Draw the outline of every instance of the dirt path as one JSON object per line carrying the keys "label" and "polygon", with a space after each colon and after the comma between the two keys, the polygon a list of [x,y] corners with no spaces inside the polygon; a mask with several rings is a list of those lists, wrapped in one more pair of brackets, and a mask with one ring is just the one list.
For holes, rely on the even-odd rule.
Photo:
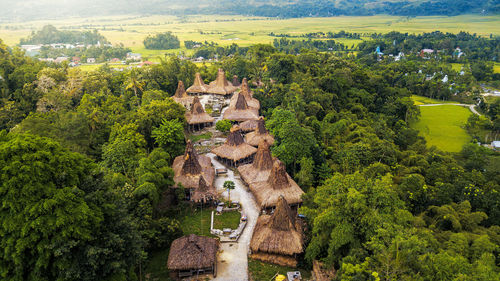
{"label": "dirt path", "polygon": [[434,106],[451,105],[467,107],[469,108],[471,112],[477,115],[481,116],[483,114],[481,114],[475,109],[475,105],[467,104],[461,104],[447,103],[444,103],[440,104],[427,104],[417,105],[420,106]]}
{"label": "dirt path", "polygon": [[[234,173],[229,169],[227,175],[218,176],[215,181],[215,185],[218,191],[223,191],[223,195],[227,198],[227,191],[222,188],[224,181],[229,180],[235,182],[235,189],[231,191],[231,200],[239,201],[242,207],[242,211],[247,217],[247,224],[245,229],[239,239],[237,243],[221,243],[221,247],[222,253],[218,256],[217,273],[217,277],[213,280],[223,281],[248,280],[248,260],[247,256],[249,251],[249,246],[255,225],[259,214],[259,210],[256,204],[253,196],[242,183],[239,177],[235,177]],[[215,168],[223,168],[224,166],[216,160],[214,154],[209,153],[205,155],[210,157]]]}

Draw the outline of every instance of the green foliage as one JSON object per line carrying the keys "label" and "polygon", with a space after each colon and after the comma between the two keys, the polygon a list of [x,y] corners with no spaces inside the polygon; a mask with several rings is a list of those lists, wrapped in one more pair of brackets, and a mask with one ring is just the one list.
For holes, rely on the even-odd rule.
{"label": "green foliage", "polygon": [[155,142],[161,147],[170,155],[170,159],[172,159],[176,156],[181,154],[184,148],[184,132],[183,123],[177,119],[169,120],[164,119],[159,127],[155,128],[152,132],[152,136],[155,138]]}
{"label": "green foliage", "polygon": [[107,39],[95,30],[91,31],[61,31],[51,25],[46,25],[40,30],[32,33],[28,38],[19,40],[21,45],[28,44],[41,44],[64,43],[68,43],[72,44],[79,43],[87,45],[94,45],[99,42],[102,44],[108,43]]}
{"label": "green foliage", "polygon": [[180,47],[180,42],[177,36],[173,35],[170,31],[165,33],[160,33],[153,36],[150,35],[145,38],[143,42],[146,49],[163,50],[171,49],[175,49]]}
{"label": "green foliage", "polygon": [[230,195],[230,191],[235,189],[235,183],[232,181],[225,181],[223,184],[223,188],[227,190],[228,194],[228,201],[231,202]]}
{"label": "green foliage", "polygon": [[223,133],[229,132],[232,126],[232,122],[231,124],[230,120],[221,120],[216,123],[216,129],[221,132],[225,132]]}

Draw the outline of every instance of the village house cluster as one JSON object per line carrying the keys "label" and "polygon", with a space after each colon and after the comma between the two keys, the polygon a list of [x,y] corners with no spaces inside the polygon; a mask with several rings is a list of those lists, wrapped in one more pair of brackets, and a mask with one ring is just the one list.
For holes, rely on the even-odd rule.
{"label": "village house cluster", "polygon": [[[186,90],[183,82],[179,81],[177,90],[172,99],[187,108],[185,116],[190,129],[195,131],[214,125],[214,118],[206,112],[203,104],[222,107],[228,105],[222,112],[222,119],[230,120],[233,125],[224,143],[212,150],[218,161],[230,168],[237,169],[243,182],[256,199],[260,211],[250,244],[250,256],[255,259],[284,266],[297,267],[297,256],[304,252],[303,223],[296,213],[302,202],[301,196],[304,192],[288,174],[283,163],[271,155],[270,147],[275,141],[265,127],[264,117],[259,116],[260,104],[254,97],[245,78],[240,85],[237,77],[234,77],[232,83],[228,81],[223,70],[219,69],[216,80],[206,85],[200,74],[196,74],[193,85]],[[173,165],[175,188],[184,187],[187,199],[197,204],[212,204],[218,200],[215,184],[216,172],[210,158],[197,153],[191,141],[188,140],[184,154],[175,158]],[[167,264],[173,278],[180,278],[200,274],[216,274],[217,270],[216,253],[219,246],[217,239],[193,235],[188,235],[175,240],[172,244]]]}

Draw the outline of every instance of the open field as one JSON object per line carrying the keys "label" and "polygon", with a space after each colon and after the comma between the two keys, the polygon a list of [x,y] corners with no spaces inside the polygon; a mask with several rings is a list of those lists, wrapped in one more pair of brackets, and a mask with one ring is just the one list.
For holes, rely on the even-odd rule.
{"label": "open field", "polygon": [[414,102],[415,105],[430,104],[434,104],[451,103],[456,103],[458,102],[450,101],[444,101],[421,96],[416,95],[412,95],[411,98]]}
{"label": "open field", "polygon": [[[451,17],[441,17],[437,16],[413,18],[390,16],[346,17],[277,19],[273,18],[235,16],[188,16],[184,17],[164,16],[119,16],[88,18],[77,18],[5,24],[0,25],[0,37],[8,45],[18,44],[20,39],[29,35],[32,30],[36,30],[49,23],[59,28],[82,30],[87,29],[97,29],[114,44],[121,43],[135,51],[142,51],[143,46],[142,41],[149,34],[170,31],[178,36],[180,40],[213,41],[223,45],[229,45],[235,42],[243,47],[257,43],[270,43],[275,38],[268,35],[268,33],[298,35],[310,32],[337,32],[343,29],[350,32],[367,33],[379,32],[384,33],[396,30],[401,32],[418,33],[438,30],[445,32],[453,32],[466,31],[486,36],[491,34],[500,35],[500,16],[463,15]],[[357,44],[361,40],[347,39],[335,39],[348,45]],[[172,50],[168,52],[177,52],[180,50]]]}
{"label": "open field", "polygon": [[500,73],[500,62],[499,64],[498,62],[494,64],[494,73]]}
{"label": "open field", "polygon": [[471,139],[464,128],[468,118],[472,114],[468,108],[452,105],[444,105],[438,106],[420,107],[421,115],[420,119],[411,126],[420,131],[420,134],[426,139],[429,146],[435,146],[444,151],[453,152],[459,152],[464,144],[465,144]]}

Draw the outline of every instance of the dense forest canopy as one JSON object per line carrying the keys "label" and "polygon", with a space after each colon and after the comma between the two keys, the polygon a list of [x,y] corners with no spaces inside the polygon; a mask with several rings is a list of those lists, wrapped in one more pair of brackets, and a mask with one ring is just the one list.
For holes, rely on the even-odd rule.
{"label": "dense forest canopy", "polygon": [[43,0],[39,1],[30,0],[26,1],[0,0],[0,19],[14,19],[21,20],[34,19],[61,18],[79,16],[92,16],[134,14],[234,14],[285,18],[317,16],[352,15],[363,15],[386,14],[402,16],[447,15],[454,15],[470,13],[480,13],[497,14],[500,10],[500,4],[494,0],[478,0],[474,1],[466,0],[395,0],[391,1],[375,0],[358,0],[354,1],[336,0],[316,0],[296,1],[282,0],[278,1],[262,0],[227,0],[217,1],[203,0],[199,1],[191,0],[182,1],[178,0],[157,1],[153,0],[140,1],[120,0],[102,1],[92,0],[78,1],[74,0],[68,1]]}
{"label": "dense forest canopy", "polygon": [[[218,54],[220,59],[206,66],[172,56],[154,65],[115,71],[105,65],[96,70],[85,72],[66,64],[50,65],[25,56],[19,49],[0,44],[0,218],[0,276],[2,280],[136,280],[155,249],[167,249],[173,240],[182,235],[178,214],[187,207],[182,188],[173,189],[173,159],[182,154],[185,144],[185,108],[170,98],[175,92],[179,80],[191,86],[196,72],[200,72],[206,83],[215,80],[219,68],[225,69],[227,77],[247,77],[260,104],[267,128],[276,139],[271,152],[286,166],[286,170],[305,192],[300,213],[306,215],[306,250],[300,265],[308,269],[316,259],[337,270],[337,280],[500,280],[500,155],[492,150],[478,145],[472,140],[458,153],[447,153],[429,145],[410,124],[419,118],[420,111],[411,98],[413,94],[463,102],[481,102],[480,85],[500,80],[490,67],[492,56],[498,56],[498,40],[481,38],[468,34],[445,34],[437,32],[417,36],[399,33],[373,34],[373,41],[360,46],[356,54],[341,51],[352,47],[338,44],[332,38],[318,44],[308,39],[281,38],[272,45],[259,44],[242,48],[235,44],[225,47],[203,42],[199,50]],[[484,115],[471,117],[467,125],[470,132],[485,130],[500,133],[500,105],[499,101],[481,104]],[[375,50],[378,45],[385,52],[413,52],[423,47],[446,48],[439,59],[425,59],[413,53],[400,61],[379,57]],[[471,66],[460,73],[448,65],[456,59],[451,52],[458,43],[469,54],[463,58]],[[454,84],[442,82],[445,74]]]}
{"label": "dense forest canopy", "polygon": [[33,31],[31,35],[27,38],[23,38],[19,41],[21,45],[28,44],[45,44],[60,43],[73,44],[78,43],[88,45],[103,44],[108,43],[107,39],[103,35],[99,34],[97,30],[91,31],[72,31],[58,30],[54,26],[50,25],[45,25],[42,29],[37,31]]}

